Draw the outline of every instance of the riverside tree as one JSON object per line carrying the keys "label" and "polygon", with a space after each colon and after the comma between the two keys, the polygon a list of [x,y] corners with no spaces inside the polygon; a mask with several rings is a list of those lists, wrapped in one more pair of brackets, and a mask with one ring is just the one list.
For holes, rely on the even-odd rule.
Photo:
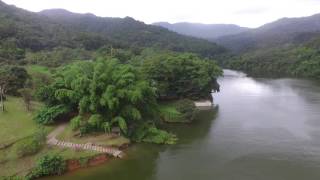
{"label": "riverside tree", "polygon": [[169,52],[165,53],[163,52],[158,54],[153,54],[147,55],[142,63],[142,70],[145,74],[145,75],[157,88],[160,99],[181,99],[185,98],[196,99],[206,99],[209,97],[212,90],[219,91],[219,86],[217,82],[217,77],[222,75],[222,70],[216,65],[214,61],[206,59],[203,59],[198,56],[194,54],[186,53],[171,53]]}

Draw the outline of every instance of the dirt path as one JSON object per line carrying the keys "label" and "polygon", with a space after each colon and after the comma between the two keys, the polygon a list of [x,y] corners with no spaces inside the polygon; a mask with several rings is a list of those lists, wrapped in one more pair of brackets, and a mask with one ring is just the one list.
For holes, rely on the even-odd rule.
{"label": "dirt path", "polygon": [[90,143],[82,144],[78,144],[70,142],[61,141],[56,138],[60,133],[62,133],[67,126],[67,124],[61,124],[47,136],[47,144],[53,146],[57,146],[63,148],[70,148],[76,150],[88,150],[95,151],[108,154],[112,156],[120,158],[124,155],[122,151],[118,150],[117,148],[107,147],[98,146]]}
{"label": "dirt path", "polygon": [[49,140],[53,138],[57,138],[55,137],[58,136],[60,134],[64,131],[68,124],[62,124],[60,125],[49,134],[47,136],[48,141]]}

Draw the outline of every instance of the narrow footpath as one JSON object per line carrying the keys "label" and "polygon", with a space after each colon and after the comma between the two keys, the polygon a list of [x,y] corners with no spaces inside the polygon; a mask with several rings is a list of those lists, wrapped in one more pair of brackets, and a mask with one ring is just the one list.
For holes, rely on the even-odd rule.
{"label": "narrow footpath", "polygon": [[62,133],[67,126],[67,124],[63,124],[61,125],[60,125],[47,136],[47,144],[53,146],[57,146],[63,148],[70,148],[76,150],[84,150],[95,151],[107,154],[118,158],[122,158],[124,154],[123,153],[123,152],[116,148],[110,147],[104,147],[95,145],[91,143],[82,144],[78,144],[70,142],[61,141],[56,138],[60,133]]}

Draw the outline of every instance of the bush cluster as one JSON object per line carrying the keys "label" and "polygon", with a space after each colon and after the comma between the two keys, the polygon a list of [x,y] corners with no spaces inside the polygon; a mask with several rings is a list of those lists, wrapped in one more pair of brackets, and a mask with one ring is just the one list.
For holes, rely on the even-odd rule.
{"label": "bush cluster", "polygon": [[15,144],[15,151],[16,155],[20,158],[23,157],[30,155],[36,154],[41,149],[45,142],[46,137],[46,133],[44,131],[40,130],[41,131],[36,132],[33,136],[20,141]]}
{"label": "bush cluster", "polygon": [[66,163],[64,159],[59,155],[52,154],[48,154],[46,155],[45,155],[39,159],[38,160],[36,166],[32,172],[28,175],[27,174],[27,179],[34,179],[45,176],[55,175],[59,175],[63,174],[66,170]]}
{"label": "bush cluster", "polygon": [[137,142],[142,142],[160,144],[174,144],[177,142],[178,138],[173,134],[163,130],[158,129],[153,125],[148,124],[144,124],[139,126],[132,136],[132,139]]}
{"label": "bush cluster", "polygon": [[61,105],[57,105],[57,106],[50,107],[46,107],[39,111],[35,118],[35,120],[38,124],[47,125],[54,123],[54,121],[63,115],[69,112],[71,110],[65,106]]}
{"label": "bush cluster", "polygon": [[176,106],[177,111],[181,113],[181,118],[185,120],[190,122],[194,120],[196,115],[197,111],[195,104],[192,100],[187,99],[183,99],[178,101],[175,106]]}

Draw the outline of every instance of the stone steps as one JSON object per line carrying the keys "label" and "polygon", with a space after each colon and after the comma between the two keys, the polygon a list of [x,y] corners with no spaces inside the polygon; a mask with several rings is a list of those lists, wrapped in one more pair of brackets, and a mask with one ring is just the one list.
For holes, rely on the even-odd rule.
{"label": "stone steps", "polygon": [[60,141],[55,138],[52,138],[47,141],[47,144],[54,146],[58,146],[63,148],[67,148],[78,149],[95,151],[108,154],[115,157],[120,158],[124,157],[123,156],[123,152],[115,148],[106,147],[98,146],[90,144],[77,144],[69,142],[61,141]]}

